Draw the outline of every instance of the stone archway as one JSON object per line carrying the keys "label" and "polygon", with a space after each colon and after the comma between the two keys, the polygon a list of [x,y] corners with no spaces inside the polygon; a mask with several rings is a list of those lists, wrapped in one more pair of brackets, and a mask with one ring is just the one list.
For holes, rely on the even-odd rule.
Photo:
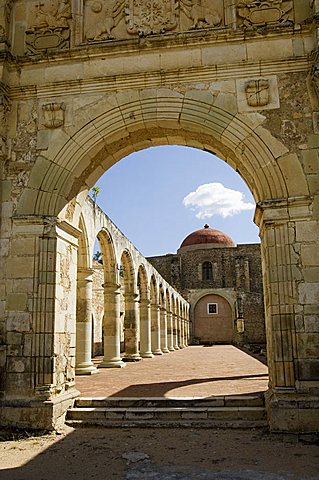
{"label": "stone archway", "polygon": [[[123,52],[137,65],[139,54],[145,63],[139,73],[123,62],[105,76],[106,61],[100,56],[97,61],[98,76],[70,73],[64,65],[47,62],[38,86],[35,66],[27,60],[16,66],[7,67],[8,89],[4,88],[2,105],[14,105],[7,117],[11,126],[9,151],[0,154],[6,159],[1,237],[4,248],[4,274],[8,280],[3,298],[7,331],[12,332],[23,324],[21,346],[29,353],[13,359],[5,357],[5,388],[9,398],[20,398],[21,388],[27,398],[45,400],[58,397],[72,381],[72,366],[68,357],[61,366],[53,350],[40,362],[39,337],[44,334],[49,346],[58,350],[67,342],[63,322],[72,303],[65,271],[70,268],[73,273],[79,236],[78,219],[86,192],[107,169],[130,152],[150,146],[168,144],[189,145],[215,153],[239,172],[253,193],[257,206],[255,219],[259,226],[262,246],[270,382],[269,401],[270,423],[273,429],[310,430],[309,416],[314,412],[319,390],[319,350],[316,320],[318,314],[317,247],[318,230],[317,149],[318,145],[316,117],[318,102],[314,100],[314,84],[307,93],[304,87],[309,70],[310,33],[302,43],[295,42],[296,32],[288,29],[283,36],[288,39],[282,54],[279,47],[285,40],[268,36],[269,46],[261,53],[260,38],[240,44],[235,32],[236,56],[231,52],[232,45],[224,45],[227,65],[223,67],[215,55],[221,45],[192,46],[195,58],[213,58],[213,63],[198,63],[195,71],[184,46],[183,67],[177,71],[172,65],[162,72],[155,43],[144,51],[134,44],[135,52]],[[255,92],[264,79],[268,85],[271,101],[265,104]],[[246,87],[255,88],[254,106],[245,95]],[[296,96],[304,107],[304,121],[299,118]],[[154,71],[146,67],[149,55],[153,55]],[[60,117],[48,122],[47,111]],[[168,62],[169,53],[163,50],[162,62]],[[257,58],[251,66],[251,51]],[[290,421],[292,410],[295,418],[292,427]],[[94,54],[85,64],[87,71]],[[19,290],[13,286],[18,277]],[[279,50],[275,59],[270,52]],[[303,89],[297,89],[296,84],[303,84]],[[181,315],[176,303],[176,315]],[[66,81],[59,77],[63,71]]]}

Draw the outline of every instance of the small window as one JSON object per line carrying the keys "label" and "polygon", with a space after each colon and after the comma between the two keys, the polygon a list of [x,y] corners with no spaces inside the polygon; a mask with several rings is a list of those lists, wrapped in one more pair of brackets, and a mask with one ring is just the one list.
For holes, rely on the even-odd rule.
{"label": "small window", "polygon": [[203,281],[208,281],[213,279],[212,263],[207,261],[203,263],[202,268],[202,277]]}
{"label": "small window", "polygon": [[208,303],[207,306],[207,313],[210,314],[218,314],[218,304],[216,303]]}

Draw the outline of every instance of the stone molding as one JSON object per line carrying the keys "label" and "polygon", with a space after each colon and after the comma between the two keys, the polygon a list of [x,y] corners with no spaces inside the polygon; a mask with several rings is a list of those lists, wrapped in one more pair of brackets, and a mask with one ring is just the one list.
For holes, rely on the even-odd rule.
{"label": "stone molding", "polygon": [[313,198],[309,196],[302,196],[298,197],[289,197],[285,199],[266,200],[257,204],[255,212],[254,221],[260,228],[267,223],[285,223],[290,220],[302,220],[311,218],[311,212],[310,208],[313,202]]}
{"label": "stone molding", "polygon": [[[8,95],[11,100],[25,100],[35,98],[47,98],[51,96],[60,96],[79,95],[104,92],[113,92],[115,83],[118,89],[139,89],[144,88],[145,77],[145,73],[129,73],[131,74],[106,76],[89,79],[61,81],[40,85],[25,85],[22,87],[16,86],[8,88]],[[187,68],[182,68],[159,73],[153,72],[148,72],[148,84],[155,88],[159,86],[163,87],[182,82],[186,84],[209,82],[223,80],[235,79],[234,78],[247,80],[247,65],[238,64],[202,66]],[[251,62],[249,69],[252,78],[263,76],[277,75],[285,73],[307,72],[310,66],[310,61],[308,56],[303,56],[296,60],[274,61]]]}

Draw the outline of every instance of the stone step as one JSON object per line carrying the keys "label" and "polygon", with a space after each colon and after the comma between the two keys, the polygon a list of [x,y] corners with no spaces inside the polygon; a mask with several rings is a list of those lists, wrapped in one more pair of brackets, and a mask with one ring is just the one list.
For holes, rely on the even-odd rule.
{"label": "stone step", "polygon": [[248,428],[266,426],[266,415],[264,407],[180,407],[135,407],[109,408],[101,407],[75,407],[68,410],[66,420],[69,425],[101,425],[111,427],[149,427],[182,426],[215,427]]}
{"label": "stone step", "polygon": [[200,397],[138,397],[96,397],[98,398],[84,397],[78,398],[75,403],[75,407],[100,407],[115,408],[142,407],[146,408],[161,407],[169,408],[170,407],[203,407],[264,407],[264,394],[257,394],[255,395],[219,396],[212,397],[208,398]]}

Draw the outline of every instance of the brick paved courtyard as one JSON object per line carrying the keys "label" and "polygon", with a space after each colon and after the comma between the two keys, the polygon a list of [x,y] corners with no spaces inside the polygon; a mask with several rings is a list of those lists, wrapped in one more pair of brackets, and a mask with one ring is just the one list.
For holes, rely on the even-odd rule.
{"label": "brick paved courtyard", "polygon": [[[215,345],[210,347],[198,346],[191,346],[182,350],[134,363],[127,363],[125,368],[119,369],[99,369],[98,375],[76,376],[76,385],[82,396],[103,397],[113,396],[124,397],[205,397],[217,395],[232,395],[266,391],[268,384],[268,368],[259,361],[235,347],[230,345]],[[101,358],[96,358],[96,364],[100,363]]]}

